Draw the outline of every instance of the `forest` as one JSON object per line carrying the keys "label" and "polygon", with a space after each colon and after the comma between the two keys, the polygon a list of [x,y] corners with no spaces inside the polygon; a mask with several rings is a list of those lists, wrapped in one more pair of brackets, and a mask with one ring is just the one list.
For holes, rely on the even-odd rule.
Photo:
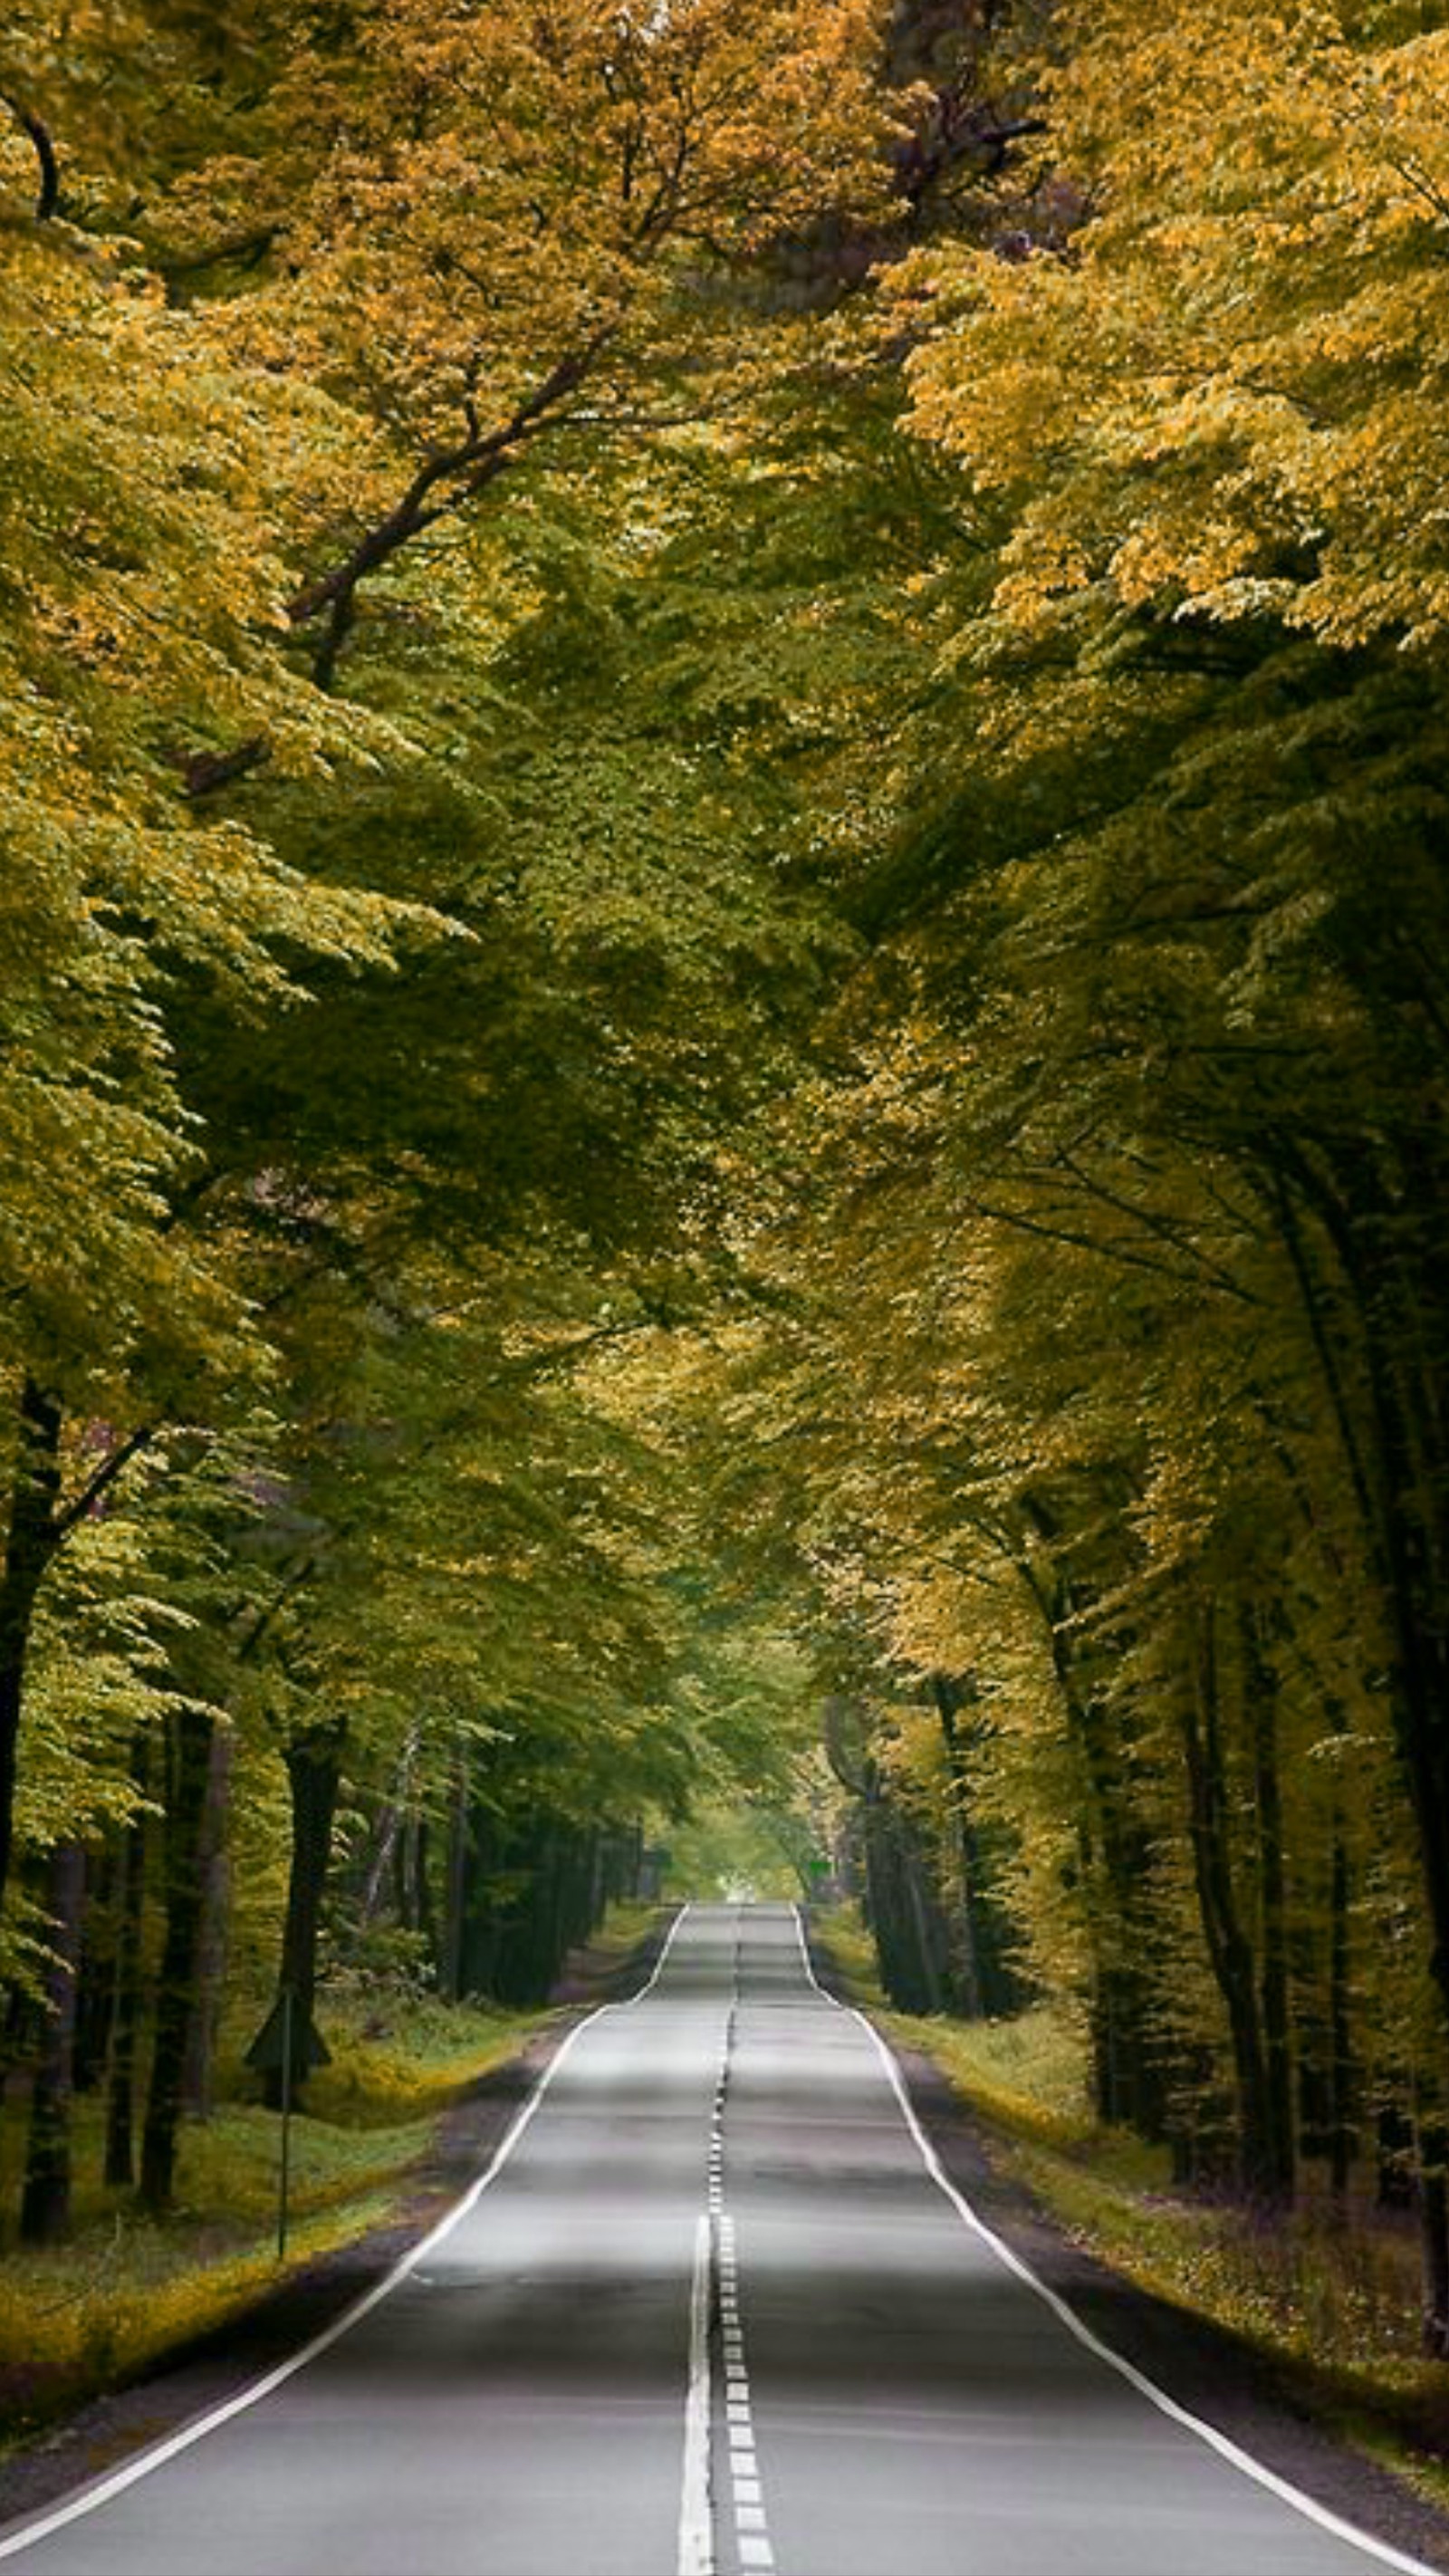
{"label": "forest", "polygon": [[0,1007],[0,1864],[8,2247],[63,2243],[78,2203],[166,2218],[227,2030],[285,1990],[325,2022],[329,1980],[449,2007],[539,2005],[569,1950],[701,1811],[764,1819],[804,1896],[823,1883],[862,1905],[884,1991],[903,2012],[994,2025],[1049,2003],[1081,2033],[1096,2120],[1165,2152],[1174,2182],[1280,2224],[1300,2204],[1417,2229],[1424,2354],[1449,2361],[1449,155],[1449,7],[1394,0],[563,0],[15,0],[0,28]]}

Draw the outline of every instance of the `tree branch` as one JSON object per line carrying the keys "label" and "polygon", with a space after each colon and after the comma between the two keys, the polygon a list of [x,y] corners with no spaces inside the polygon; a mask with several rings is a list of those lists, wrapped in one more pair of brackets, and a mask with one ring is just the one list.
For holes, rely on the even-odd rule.
{"label": "tree branch", "polygon": [[154,1422],[142,1426],[107,1455],[72,1501],[54,1517],[53,1527],[57,1543],[63,1540],[95,1507],[131,1461],[156,1438],[161,1425]]}
{"label": "tree branch", "polygon": [[0,93],[0,97],[28,136],[35,150],[40,169],[40,182],[34,217],[39,222],[49,221],[57,214],[60,201],[60,171],[58,155],[50,131],[38,115],[11,93]]}
{"label": "tree branch", "polygon": [[271,250],[281,234],[281,224],[272,223],[228,236],[186,252],[162,253],[155,254],[155,266],[166,280],[179,280],[221,265],[253,266]]}
{"label": "tree branch", "polygon": [[200,752],[186,757],[183,762],[183,776],[187,797],[194,800],[215,792],[264,763],[270,756],[269,746],[261,736],[253,738],[222,753]]}
{"label": "tree branch", "polygon": [[466,438],[426,459],[392,510],[361,537],[346,557],[295,595],[286,612],[296,628],[330,611],[327,630],[318,649],[314,673],[320,687],[328,688],[354,616],[356,591],[364,579],[441,518],[460,509],[502,473],[529,442],[556,424],[559,408],[583,383],[610,335],[604,331],[579,350],[564,356],[507,420],[489,431],[470,425]]}

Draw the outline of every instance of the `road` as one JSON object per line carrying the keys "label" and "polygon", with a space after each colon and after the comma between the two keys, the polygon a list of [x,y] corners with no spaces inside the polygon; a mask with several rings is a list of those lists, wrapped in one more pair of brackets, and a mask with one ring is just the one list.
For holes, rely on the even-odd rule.
{"label": "road", "polygon": [[880,2042],[814,1985],[790,1908],[687,1908],[643,1997],[592,2015],[567,2041],[485,2183],[382,2294],[303,2362],[80,2498],[0,2540],[26,2576],[743,2576],[1355,2576],[1414,2563],[1312,2517],[1092,2350],[933,2175]]}

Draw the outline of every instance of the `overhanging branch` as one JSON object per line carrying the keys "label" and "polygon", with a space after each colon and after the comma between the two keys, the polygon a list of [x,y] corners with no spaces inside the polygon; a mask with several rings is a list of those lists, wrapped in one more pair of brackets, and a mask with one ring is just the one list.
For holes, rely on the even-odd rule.
{"label": "overhanging branch", "polygon": [[35,209],[36,221],[50,221],[58,211],[60,199],[60,169],[58,155],[51,133],[41,118],[21,100],[10,93],[0,93],[5,105],[28,136],[36,153],[40,174],[39,189]]}

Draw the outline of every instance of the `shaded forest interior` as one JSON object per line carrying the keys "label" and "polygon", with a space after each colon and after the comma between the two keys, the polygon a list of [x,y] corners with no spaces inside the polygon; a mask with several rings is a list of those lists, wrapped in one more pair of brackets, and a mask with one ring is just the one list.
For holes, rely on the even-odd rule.
{"label": "shaded forest interior", "polygon": [[1169,26],[1155,0],[502,0],[126,1],[74,14],[19,0],[0,29],[0,690],[1,1880],[10,2238],[59,2245],[75,2221],[77,2138],[117,2219],[171,2211],[231,2013],[368,1993],[386,2015],[541,2004],[567,1952],[674,1847],[706,1881],[858,1896],[893,2003],[982,2028],[1057,2013],[1087,2053],[1094,2120],[1160,2150],[1177,2188],[1280,2229],[1306,2204],[1348,2234],[1417,2230],[1424,2356],[1449,2360],[1449,585],[1443,519],[1449,11],[1424,0],[1211,0]]}

